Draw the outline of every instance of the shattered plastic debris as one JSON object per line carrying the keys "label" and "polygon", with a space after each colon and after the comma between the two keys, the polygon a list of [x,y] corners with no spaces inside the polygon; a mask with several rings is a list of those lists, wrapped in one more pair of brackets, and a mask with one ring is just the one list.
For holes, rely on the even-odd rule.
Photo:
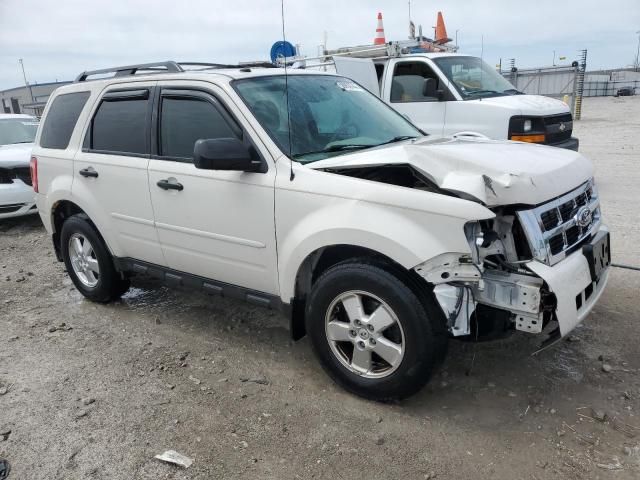
{"label": "shattered plastic debris", "polygon": [[606,470],[614,471],[623,469],[623,465],[622,465],[617,457],[613,457],[613,462],[609,464],[596,463],[596,467]]}
{"label": "shattered plastic debris", "polygon": [[181,467],[188,468],[193,464],[193,460],[173,450],[166,450],[163,454],[154,456],[157,459],[169,463],[181,466]]}

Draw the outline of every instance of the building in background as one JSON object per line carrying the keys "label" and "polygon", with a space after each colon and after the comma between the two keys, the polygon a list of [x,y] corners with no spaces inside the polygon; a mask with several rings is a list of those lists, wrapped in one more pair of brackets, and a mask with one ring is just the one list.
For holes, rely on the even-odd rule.
{"label": "building in background", "polygon": [[22,86],[0,91],[0,113],[17,113],[28,114],[40,117],[42,114],[47,101],[52,92],[59,87],[72,82],[49,82],[51,83],[33,84],[28,86]]}

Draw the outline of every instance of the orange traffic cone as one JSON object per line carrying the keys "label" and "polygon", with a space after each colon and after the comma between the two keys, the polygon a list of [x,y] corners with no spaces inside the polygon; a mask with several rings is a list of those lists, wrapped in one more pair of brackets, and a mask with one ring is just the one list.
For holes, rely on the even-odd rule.
{"label": "orange traffic cone", "polygon": [[379,11],[377,18],[377,23],[376,34],[374,40],[374,44],[377,45],[382,45],[386,44],[386,41],[384,31],[382,17],[382,15]]}
{"label": "orange traffic cone", "polygon": [[439,11],[437,15],[437,20],[435,34],[435,44],[445,44],[452,41],[452,39],[448,38],[443,17],[442,12]]}

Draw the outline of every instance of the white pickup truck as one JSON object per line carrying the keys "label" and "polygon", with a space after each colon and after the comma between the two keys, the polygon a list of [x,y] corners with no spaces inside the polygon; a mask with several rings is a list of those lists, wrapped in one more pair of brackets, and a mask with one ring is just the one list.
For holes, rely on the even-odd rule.
{"label": "white pickup truck", "polygon": [[455,53],[417,53],[401,55],[395,58],[386,57],[375,59],[355,58],[337,55],[333,57],[337,73],[351,78],[382,99],[424,131],[432,135],[455,136],[483,136],[493,139],[501,139],[544,144],[578,151],[579,141],[572,136],[573,119],[569,108],[563,101],[543,96],[522,94],[502,76],[479,58]]}
{"label": "white pickup truck", "polygon": [[[336,382],[359,395],[378,400],[410,396],[425,384],[446,353],[448,337],[511,330],[543,335],[551,341],[564,337],[586,317],[605,288],[610,260],[608,229],[603,225],[591,163],[579,153],[545,146],[474,138],[436,138],[424,136],[413,124],[347,77],[297,70],[290,73],[276,68],[250,68],[185,70],[186,65],[168,62],[82,73],[75,83],[54,91],[46,107],[30,163],[38,210],[58,255],[78,290],[90,300],[107,303],[127,291],[130,277],[143,274],[158,277],[170,285],[195,287],[213,295],[234,297],[286,312],[295,339],[308,334],[322,365]],[[111,71],[113,78],[87,81]]]}

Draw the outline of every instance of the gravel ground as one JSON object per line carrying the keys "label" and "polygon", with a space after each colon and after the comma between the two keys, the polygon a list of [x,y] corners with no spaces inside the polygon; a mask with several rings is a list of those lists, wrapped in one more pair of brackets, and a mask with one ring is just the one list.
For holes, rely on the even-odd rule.
{"label": "gravel ground", "polygon": [[[638,299],[640,272],[614,268],[606,292],[588,320],[567,340],[533,357],[539,337],[517,334],[504,341],[476,344],[452,341],[447,361],[428,387],[406,402],[388,405],[371,403],[345,393],[324,375],[311,353],[308,340],[291,343],[283,316],[242,303],[169,288],[139,279],[121,302],[105,306],[88,303],[79,295],[53,255],[50,242],[37,217],[0,222],[0,455],[12,463],[11,479],[271,479],[424,478],[571,479],[595,478],[638,479],[640,474],[640,368]],[[640,98],[587,98],[582,119],[575,127],[583,152],[595,161],[605,217],[613,232],[614,262],[640,264],[639,169]],[[168,465],[152,458],[170,448],[195,460],[188,470]]]}

